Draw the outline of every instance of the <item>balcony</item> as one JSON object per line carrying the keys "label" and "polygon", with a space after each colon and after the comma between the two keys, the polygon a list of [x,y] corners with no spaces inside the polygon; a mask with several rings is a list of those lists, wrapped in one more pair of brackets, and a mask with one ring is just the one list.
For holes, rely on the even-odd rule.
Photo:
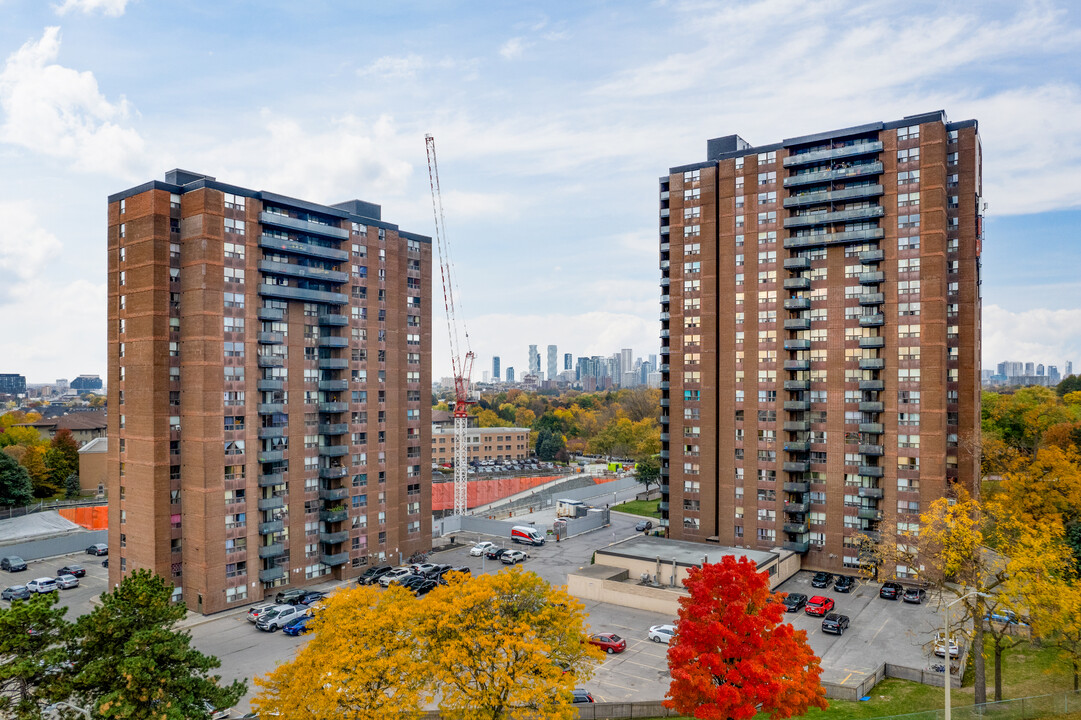
{"label": "balcony", "polygon": [[257,382],[257,389],[260,391],[280,391],[284,389],[285,383],[283,380],[273,379],[259,379]]}
{"label": "balcony", "polygon": [[879,196],[884,194],[884,187],[880,183],[837,190],[823,190],[798,194],[783,199],[783,207],[788,208],[803,207],[818,204],[843,201],[862,198]]}
{"label": "balcony", "polygon": [[664,328],[659,331],[659,337],[663,339],[664,338],[669,338],[670,336],[670,330],[666,328]]}
{"label": "balcony", "polygon": [[884,434],[884,425],[881,423],[860,423],[858,427],[860,432],[874,434]]}
{"label": "balcony", "polygon": [[810,410],[810,402],[801,400],[789,400],[784,402],[784,410],[794,412]]}
{"label": "balcony", "polygon": [[662,294],[660,297],[660,303],[663,304],[668,304],[670,301],[670,295],[668,294]]}
{"label": "balcony", "polygon": [[869,456],[882,456],[884,453],[884,446],[880,444],[860,444],[858,447],[858,453]]}
{"label": "balcony", "polygon": [[884,250],[877,249],[875,250],[864,251],[859,253],[859,259],[862,264],[871,264],[883,261],[885,255]]}
{"label": "balcony", "polygon": [[273,521],[263,522],[259,524],[259,533],[262,535],[266,535],[282,531],[284,528],[284,520],[275,520]]}
{"label": "balcony", "polygon": [[786,452],[805,452],[809,450],[810,445],[808,442],[794,441],[784,443],[783,447]]}
{"label": "balcony", "polygon": [[883,469],[881,466],[873,465],[859,465],[859,474],[865,477],[881,478],[883,475]]}
{"label": "balcony", "polygon": [[828,148],[789,155],[783,159],[783,167],[790,167],[870,154],[881,152],[884,144],[880,141],[869,141],[871,142],[856,143],[833,148]]}
{"label": "balcony", "polygon": [[272,473],[268,474],[260,474],[258,477],[258,483],[259,487],[271,487],[281,485],[283,485],[286,481],[284,473]]}
{"label": "balcony", "polygon": [[348,324],[348,319],[345,315],[337,314],[321,314],[319,317],[318,322],[320,326],[344,326]]}
{"label": "balcony", "polygon": [[810,423],[806,421],[787,421],[783,423],[783,429],[788,432],[805,432],[810,430]]}
{"label": "balcony", "polygon": [[786,360],[783,367],[787,371],[797,371],[808,370],[810,365],[810,359],[795,359],[793,360]]}
{"label": "balcony", "polygon": [[788,278],[783,281],[783,288],[786,290],[806,290],[810,288],[811,282],[809,278],[803,277],[796,278]]}
{"label": "balcony", "polygon": [[285,412],[285,407],[284,403],[259,403],[257,406],[257,413],[260,415],[280,414]]}
{"label": "balcony", "polygon": [[659,455],[661,459],[669,459],[669,450],[663,449],[659,451]]}
{"label": "balcony", "polygon": [[660,403],[661,407],[669,407],[670,405],[670,400],[671,399],[662,397],[660,400]]}
{"label": "balcony", "polygon": [[257,361],[258,367],[263,368],[279,368],[284,366],[285,360],[283,357],[274,355],[259,355]]}
{"label": "balcony", "polygon": [[318,368],[332,370],[336,369],[340,370],[349,368],[349,360],[345,358],[319,358],[317,362]]}
{"label": "balcony", "polygon": [[288,432],[288,428],[285,424],[281,426],[265,427],[258,428],[258,436],[260,439],[271,438],[278,438],[286,436]]}
{"label": "balcony", "polygon": [[330,436],[348,434],[348,424],[344,423],[331,423],[329,424],[320,424],[318,427],[319,434]]}
{"label": "balcony", "polygon": [[260,321],[284,321],[285,313],[284,309],[278,308],[270,308],[262,307],[257,310],[257,316]]}
{"label": "balcony", "polygon": [[321,562],[326,565],[331,566],[343,565],[349,561],[349,552],[343,552],[335,554],[321,553],[320,558]]}
{"label": "balcony", "polygon": [[664,500],[658,501],[658,511],[669,511],[669,502]]}
{"label": "balcony", "polygon": [[345,283],[349,278],[348,273],[317,267],[311,267],[303,265],[265,260],[260,260],[258,266],[261,273],[282,275],[337,284]]}
{"label": "balcony", "polygon": [[862,327],[879,327],[884,325],[885,318],[883,314],[875,313],[875,314],[859,316],[859,325]]}
{"label": "balcony", "polygon": [[348,230],[335,226],[331,226],[316,222],[308,221],[268,212],[259,212],[259,223],[279,227],[308,234],[319,235],[342,240],[348,239],[349,235]]}
{"label": "balcony", "polygon": [[337,501],[345,499],[349,496],[349,490],[346,488],[332,488],[320,487],[319,492],[319,499],[327,501]]}
{"label": "balcony", "polygon": [[343,348],[349,346],[349,339],[345,337],[333,336],[321,336],[316,339],[316,345],[320,347],[333,348]]}
{"label": "balcony", "polygon": [[348,454],[348,445],[320,445],[318,449],[318,454],[322,457],[340,457]]}
{"label": "balcony", "polygon": [[322,413],[327,413],[334,414],[348,411],[348,403],[342,402],[320,402],[318,405],[318,411]]}
{"label": "balcony", "polygon": [[282,450],[274,450],[272,451],[260,451],[258,454],[258,462],[263,463],[283,461],[285,452]]}
{"label": "balcony", "polygon": [[881,358],[858,358],[858,367],[862,370],[883,370],[885,367],[885,360]]}
{"label": "balcony", "polygon": [[284,285],[278,285],[263,283],[258,286],[258,292],[260,296],[302,301],[314,303],[321,303],[339,305],[348,303],[349,299],[347,295],[341,293],[306,289]]}
{"label": "balcony", "polygon": [[798,502],[785,502],[784,507],[784,512],[794,514],[800,514],[808,512],[809,508],[809,502],[805,501]]}
{"label": "balcony", "polygon": [[321,391],[343,391],[348,389],[348,380],[320,380],[318,383],[318,389]]}
{"label": "balcony", "polygon": [[337,467],[319,467],[319,477],[323,479],[337,479],[345,477],[348,475],[348,468],[339,466]]}
{"label": "balcony", "polygon": [[285,554],[284,544],[280,543],[272,543],[274,544],[265,545],[258,547],[258,557],[266,559],[265,558],[279,557]]}
{"label": "balcony", "polygon": [[861,306],[869,306],[880,305],[884,303],[884,293],[863,293],[858,296],[858,301]]}
{"label": "balcony", "polygon": [[784,329],[790,331],[810,330],[811,322],[809,318],[796,318],[794,319],[785,319],[784,324]]}
{"label": "balcony", "polygon": [[883,513],[875,507],[859,507],[857,511],[857,518],[869,520],[881,520],[883,516]]}
{"label": "balcony", "polygon": [[660,434],[660,442],[665,443],[669,442],[670,438],[670,434],[667,432],[663,432],[661,433]]}
{"label": "balcony", "polygon": [[808,541],[787,541],[782,544],[783,549],[789,551],[797,553],[808,553],[810,545]]}
{"label": "balcony", "polygon": [[868,529],[860,529],[859,534],[866,536],[870,540],[877,543],[882,541],[882,536],[881,532],[876,531]]}
{"label": "balcony", "polygon": [[273,510],[281,508],[285,506],[284,497],[280,496],[274,496],[267,498],[259,498],[257,504],[259,511],[269,510]]}
{"label": "balcony", "polygon": [[867,229],[795,236],[784,239],[784,249],[796,249],[819,246],[841,244],[863,241],[880,240],[884,237],[884,230],[880,228],[869,228]]}
{"label": "balcony", "polygon": [[338,261],[345,261],[349,259],[348,251],[335,248],[321,246],[303,242],[278,238],[266,235],[260,235],[259,246],[266,249],[277,250],[310,257]]}
{"label": "balcony", "polygon": [[791,311],[800,310],[809,310],[811,306],[811,300],[808,298],[791,298],[785,300],[783,304],[784,308]]}
{"label": "balcony", "polygon": [[787,533],[798,534],[802,534],[808,532],[808,523],[783,523],[783,531]]}
{"label": "balcony", "polygon": [[884,492],[882,488],[867,486],[868,487],[862,486],[858,488],[858,495],[859,497],[880,499],[884,497]]}
{"label": "balcony", "polygon": [[882,217],[884,213],[884,207],[876,205],[861,208],[828,212],[815,212],[784,219],[784,228],[807,227],[834,223],[856,221]]}
{"label": "balcony", "polygon": [[274,567],[260,570],[258,575],[260,581],[266,583],[275,581],[284,577],[285,575],[285,570],[280,566],[276,566]]}
{"label": "balcony", "polygon": [[884,272],[879,271],[877,272],[868,272],[859,274],[858,280],[861,285],[869,285],[882,283],[885,279]]}
{"label": "balcony", "polygon": [[785,340],[783,346],[785,350],[806,350],[810,349],[811,340],[807,339],[791,339]]}
{"label": "balcony", "polygon": [[661,415],[659,419],[660,424],[663,425],[669,425],[670,423],[670,419],[668,415]]}
{"label": "balcony", "polygon": [[804,462],[787,461],[783,463],[783,469],[785,472],[796,473],[801,473],[809,470],[809,462]]}
{"label": "balcony", "polygon": [[859,380],[859,389],[865,391],[882,391],[884,388],[884,380]]}
{"label": "balcony", "polygon": [[788,481],[783,483],[783,489],[788,492],[797,493],[805,493],[809,491],[809,482],[803,481]]}
{"label": "balcony", "polygon": [[660,281],[660,285],[663,287],[669,287],[671,282],[669,277],[662,277]]}
{"label": "balcony", "polygon": [[319,516],[320,521],[328,523],[335,523],[344,521],[348,519],[348,510],[344,509],[339,510],[326,510],[320,511]]}
{"label": "balcony", "polygon": [[885,338],[881,336],[867,336],[859,338],[859,346],[861,349],[882,348],[885,344]]}
{"label": "balcony", "polygon": [[797,271],[810,269],[811,265],[811,259],[804,257],[796,257],[794,258],[788,258],[784,259],[783,264],[784,269],[793,271]]}
{"label": "balcony", "polygon": [[864,402],[860,402],[858,407],[861,412],[872,412],[874,413],[883,412],[885,403],[876,401],[866,401]]}
{"label": "balcony", "polygon": [[342,531],[338,532],[319,532],[319,541],[322,543],[332,545],[341,543],[347,540],[349,535],[349,531]]}
{"label": "balcony", "polygon": [[659,388],[663,390],[667,390],[670,389],[670,381],[661,381]]}
{"label": "balcony", "polygon": [[786,391],[794,391],[809,390],[810,386],[810,380],[785,380],[783,386]]}
{"label": "balcony", "polygon": [[883,170],[883,162],[876,162],[853,166],[845,168],[829,169],[799,174],[784,178],[783,186],[787,188],[819,183],[831,182],[837,180],[881,174]]}

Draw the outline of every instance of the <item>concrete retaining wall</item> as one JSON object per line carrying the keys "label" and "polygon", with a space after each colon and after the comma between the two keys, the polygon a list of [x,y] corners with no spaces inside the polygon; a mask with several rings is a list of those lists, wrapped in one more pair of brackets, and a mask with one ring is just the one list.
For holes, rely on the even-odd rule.
{"label": "concrete retaining wall", "polygon": [[568,573],[567,592],[577,598],[672,615],[674,620],[679,611],[679,599],[687,595],[686,591],[640,585],[627,578],[626,570],[611,568],[616,572],[607,579],[572,573]]}
{"label": "concrete retaining wall", "polygon": [[9,544],[0,546],[0,556],[15,555],[28,561],[76,552],[85,550],[88,546],[98,543],[108,543],[108,530],[103,530],[95,531],[77,532],[60,536]]}

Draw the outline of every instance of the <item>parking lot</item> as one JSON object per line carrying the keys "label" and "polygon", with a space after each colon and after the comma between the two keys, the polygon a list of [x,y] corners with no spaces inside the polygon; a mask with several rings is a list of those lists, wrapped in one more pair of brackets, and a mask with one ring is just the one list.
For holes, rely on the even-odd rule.
{"label": "parking lot", "polygon": [[[79,579],[79,587],[59,591],[59,605],[69,608],[66,618],[71,620],[93,609],[92,600],[106,590],[108,585],[108,570],[100,565],[105,558],[81,553],[73,553],[63,556],[41,560],[27,561],[27,570],[15,573],[0,572],[0,588],[7,588],[16,585],[26,585],[29,581],[43,577],[56,577],[56,571],[62,567],[73,564],[81,565],[86,571],[85,577]],[[5,607],[10,604],[5,602],[1,605]]]}

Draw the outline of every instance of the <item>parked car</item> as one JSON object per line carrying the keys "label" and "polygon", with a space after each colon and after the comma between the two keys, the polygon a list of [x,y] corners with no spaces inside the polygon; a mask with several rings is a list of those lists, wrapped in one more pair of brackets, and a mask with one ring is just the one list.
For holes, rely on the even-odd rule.
{"label": "parked car", "polygon": [[594,698],[590,692],[581,688],[575,688],[573,691],[573,697],[572,704],[589,703],[595,703]]}
{"label": "parked car", "polygon": [[662,624],[649,627],[648,638],[655,642],[669,644],[676,630],[675,625],[669,624]]}
{"label": "parked car", "polygon": [[489,548],[495,547],[495,543],[488,541],[482,541],[469,548],[469,554],[473,557],[478,558],[488,552]]}
{"label": "parked car", "polygon": [[785,612],[790,613],[794,613],[799,612],[808,601],[808,598],[800,592],[789,592],[789,594],[781,601],[785,603]]}
{"label": "parked car", "polygon": [[467,575],[471,575],[471,571],[468,567],[462,566],[457,567],[452,567],[441,573],[437,579],[437,583],[445,585],[447,584],[447,576],[451,573],[458,572]]}
{"label": "parked car", "polygon": [[27,583],[27,587],[31,592],[35,592],[40,594],[57,591],[58,587],[56,580],[54,578],[42,577],[43,578],[38,578]]}
{"label": "parked car", "polygon": [[290,604],[296,604],[310,606],[320,603],[325,600],[327,596],[325,592],[310,590],[305,593],[299,600],[299,602]]}
{"label": "parked car", "polygon": [[217,709],[208,701],[204,700],[203,704],[210,720],[228,720],[232,715],[231,709]]}
{"label": "parked car", "polygon": [[899,583],[893,582],[885,582],[880,589],[879,595],[881,599],[895,600],[902,596],[903,588]]}
{"label": "parked car", "polygon": [[855,586],[855,580],[852,576],[842,575],[837,577],[834,587],[834,591],[842,593],[850,593]]}
{"label": "parked car", "polygon": [[382,587],[388,587],[394,581],[412,574],[411,568],[406,567],[397,567],[379,577],[379,582]]}
{"label": "parked car", "polygon": [[276,606],[276,603],[265,603],[260,605],[252,606],[249,610],[246,615],[247,620],[252,623],[256,623],[261,614]]}
{"label": "parked car", "polygon": [[395,581],[394,582],[404,588],[411,589],[416,585],[427,580],[426,576],[415,574],[409,574],[411,575],[404,576]]}
{"label": "parked car", "polygon": [[415,563],[410,566],[414,574],[425,575],[430,571],[436,568],[438,566],[433,563]]}
{"label": "parked car", "polygon": [[425,595],[439,585],[436,580],[426,578],[412,585],[409,588],[417,597]]}
{"label": "parked car", "polygon": [[450,564],[435,564],[432,568],[422,573],[426,577],[432,579],[438,578],[441,574],[452,567]]}
{"label": "parked car", "polygon": [[500,556],[500,561],[504,564],[512,565],[525,560],[530,556],[523,551],[514,549],[515,550],[509,550]]}
{"label": "parked car", "polygon": [[376,583],[382,576],[391,571],[392,568],[388,565],[382,565],[368,568],[357,580],[358,585],[370,585]]}
{"label": "parked car", "polygon": [[905,589],[901,598],[904,603],[921,604],[926,600],[926,589],[909,587]]}
{"label": "parked car", "polygon": [[833,576],[831,573],[823,572],[816,572],[811,581],[811,585],[815,588],[827,588],[833,582]]}
{"label": "parked car", "polygon": [[303,589],[290,589],[277,592],[275,599],[276,604],[297,604],[303,596],[310,591]]}
{"label": "parked car", "polygon": [[1010,610],[996,610],[985,616],[984,620],[1004,624],[1009,624],[1027,627],[1028,623],[1014,612]]}
{"label": "parked car", "polygon": [[57,576],[66,574],[75,576],[77,578],[81,578],[85,576],[86,572],[85,568],[83,566],[76,564],[69,564],[57,570]]}
{"label": "parked car", "polygon": [[591,635],[588,640],[590,644],[597,646],[609,654],[620,653],[624,651],[627,645],[625,640],[618,635],[613,633],[600,633]]}
{"label": "parked car", "polygon": [[105,568],[109,568],[109,561],[107,557],[106,559],[101,562],[101,566]]}
{"label": "parked car", "polygon": [[284,633],[291,636],[297,636],[308,631],[309,624],[314,620],[314,616],[310,615],[303,615],[291,621],[282,628]]}
{"label": "parked car", "polygon": [[299,617],[303,616],[308,611],[306,607],[295,605],[283,604],[271,608],[260,615],[256,623],[257,628],[264,631],[273,632]]}
{"label": "parked car", "polygon": [[11,601],[14,600],[28,600],[31,596],[31,591],[24,585],[16,585],[4,589],[0,594],[0,599]]}
{"label": "parked car", "polygon": [[17,572],[24,571],[28,568],[24,560],[17,556],[8,556],[0,559],[0,569],[10,572]]}
{"label": "parked car", "polygon": [[57,575],[56,582],[57,586],[61,589],[71,589],[79,586],[79,579],[70,574]]}
{"label": "parked car", "polygon": [[641,532],[651,530],[653,526],[652,522],[649,520],[644,520],[637,523],[635,527],[635,531]]}
{"label": "parked car", "polygon": [[108,545],[104,543],[97,543],[90,546],[86,550],[86,554],[98,556],[104,556],[108,555]]}
{"label": "parked car", "polygon": [[824,633],[831,633],[843,635],[844,630],[848,628],[850,623],[849,617],[836,613],[829,613],[823,618],[821,628]]}
{"label": "parked car", "polygon": [[485,553],[485,557],[488,559],[493,560],[499,559],[500,557],[506,550],[505,548],[493,547],[488,549]]}
{"label": "parked car", "polygon": [[813,596],[807,602],[805,609],[806,615],[819,616],[823,616],[834,609],[834,602],[832,598],[821,596]]}
{"label": "parked car", "polygon": [[[938,632],[935,637],[934,642],[934,654],[939,657],[945,657],[946,653],[946,640],[944,632]],[[949,637],[949,654],[952,659],[960,656],[960,647],[955,637]]]}

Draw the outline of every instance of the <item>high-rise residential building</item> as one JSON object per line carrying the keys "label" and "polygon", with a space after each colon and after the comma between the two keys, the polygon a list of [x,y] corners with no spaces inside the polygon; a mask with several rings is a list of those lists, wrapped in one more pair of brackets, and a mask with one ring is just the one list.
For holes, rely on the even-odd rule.
{"label": "high-rise residential building", "polygon": [[1050,384],[1057,384],[1061,379],[1057,366],[1053,365],[1049,365],[1047,369],[1047,373]]}
{"label": "high-rise residential building", "polygon": [[1038,376],[1043,376],[1045,372],[1045,366],[1041,363],[1037,364],[1035,374]]}
{"label": "high-rise residential building", "polygon": [[1065,376],[1068,377],[1073,375],[1073,365],[1072,361],[1066,361],[1064,366]]}
{"label": "high-rise residential building", "polygon": [[622,348],[618,356],[619,362],[619,373],[625,373],[633,370],[633,365],[634,361],[632,348]]}
{"label": "high-rise residential building", "polygon": [[103,388],[103,382],[98,375],[91,375],[85,374],[79,376],[71,382],[70,387],[77,390],[99,390]]}
{"label": "high-rise residential building", "polygon": [[515,382],[515,372],[513,366],[509,366],[506,370],[506,382],[511,383]]}
{"label": "high-rise residential building", "polygon": [[558,372],[558,355],[557,346],[553,344],[547,346],[547,361],[546,365],[547,372],[546,377],[549,381],[553,381],[556,379]]}
{"label": "high-rise residential building", "polygon": [[501,377],[500,356],[494,356],[492,362],[492,377],[495,381],[499,381]]}
{"label": "high-rise residential building", "polygon": [[565,371],[574,369],[573,360],[573,355],[570,353],[564,353],[563,360],[563,370]]}
{"label": "high-rise residential building", "polygon": [[537,375],[540,373],[540,356],[537,345],[529,345],[529,357],[528,370],[530,374]]}
{"label": "high-rise residential building", "polygon": [[1024,368],[1024,374],[1030,376],[1035,375],[1035,366],[1034,362],[1026,362]]}
{"label": "high-rise residential building", "polygon": [[8,394],[12,395],[25,394],[26,390],[26,380],[24,375],[12,373],[0,374],[0,394]]}
{"label": "high-rise residential building", "polygon": [[381,218],[380,206],[356,200],[330,206],[222,183],[209,176],[177,170],[108,198],[108,460],[110,585],[137,568],[148,568],[170,579],[189,607],[206,614],[275,595],[279,588],[354,577],[370,562],[393,562],[430,547],[431,490],[425,474],[430,464],[431,239],[404,231]]}
{"label": "high-rise residential building", "polygon": [[761,548],[783,547],[801,554],[805,567],[839,570],[859,567],[857,535],[878,537],[883,524],[915,524],[933,500],[950,494],[954,485],[975,489],[980,460],[972,452],[980,427],[980,340],[981,162],[976,120],[949,123],[942,111],[808,135],[754,148],[736,135],[708,140],[706,161],[672,168],[660,181],[660,236],[662,337],[662,511],[671,537]]}

